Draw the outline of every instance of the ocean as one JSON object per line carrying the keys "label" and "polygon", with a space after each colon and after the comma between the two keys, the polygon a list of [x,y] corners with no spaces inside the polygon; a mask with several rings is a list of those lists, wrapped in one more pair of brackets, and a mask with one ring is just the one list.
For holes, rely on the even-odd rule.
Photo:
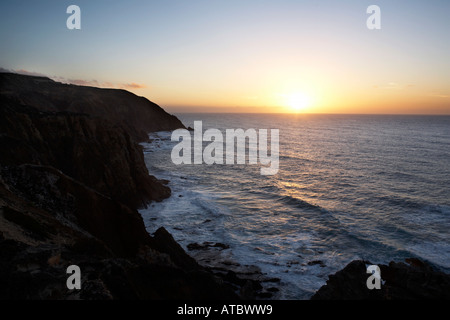
{"label": "ocean", "polygon": [[140,211],[148,232],[152,233],[162,226],[166,228],[189,254],[195,254],[187,249],[190,243],[221,243],[230,247],[220,251],[217,259],[242,265],[257,266],[263,273],[280,279],[274,299],[308,299],[325,283],[329,275],[337,272],[354,259],[363,259],[375,264],[385,264],[411,257],[423,259],[444,272],[450,272],[450,116],[444,116],[256,114],[176,114],[185,125],[193,127],[194,121],[202,120],[204,130],[211,128],[224,129],[279,129],[279,173],[271,176],[262,176],[257,165],[174,165],[171,160],[171,150],[178,142],[171,142],[171,132],[158,132],[150,135],[151,143],[143,143],[145,159],[150,174],[169,181],[172,197]]}

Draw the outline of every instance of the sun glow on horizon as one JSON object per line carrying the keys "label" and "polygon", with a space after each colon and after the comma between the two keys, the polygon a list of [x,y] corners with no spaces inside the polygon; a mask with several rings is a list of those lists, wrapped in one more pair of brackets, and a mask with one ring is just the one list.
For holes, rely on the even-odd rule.
{"label": "sun glow on horizon", "polygon": [[285,99],[285,104],[287,108],[291,111],[296,113],[308,111],[307,110],[311,107],[312,103],[312,98],[303,92],[295,92],[290,94],[284,95]]}

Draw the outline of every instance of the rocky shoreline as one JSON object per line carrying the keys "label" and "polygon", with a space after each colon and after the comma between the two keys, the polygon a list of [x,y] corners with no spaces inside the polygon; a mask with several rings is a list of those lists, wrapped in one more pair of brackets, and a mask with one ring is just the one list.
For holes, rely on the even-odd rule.
{"label": "rocky shoreline", "polygon": [[367,266],[373,265],[370,261],[356,260],[351,262],[345,268],[330,276],[327,284],[323,286],[313,295],[312,300],[445,300],[450,299],[450,275],[436,270],[431,266],[423,261],[415,258],[410,258],[402,262],[391,262],[387,265],[378,265],[382,282],[380,289],[376,289],[368,290],[366,283],[370,274],[367,273]]}
{"label": "rocky shoreline", "polygon": [[[215,258],[228,250],[226,243],[190,243],[187,254],[165,228],[160,228],[153,235],[149,235],[137,210],[152,201],[160,201],[172,195],[166,182],[149,175],[139,143],[148,139],[147,132],[185,128],[179,120],[148,100],[123,90],[102,89],[62,84],[46,78],[4,73],[0,73],[0,139],[3,151],[0,155],[0,299],[215,299],[270,299],[278,291],[279,279],[267,277],[256,266],[243,266],[231,260]],[[313,299],[375,298],[379,299],[418,298],[448,298],[449,276],[438,272],[418,260],[413,265],[393,264],[381,267],[382,275],[386,275],[386,288],[373,297],[361,288],[361,281],[367,279],[363,262],[353,262],[334,276],[314,295]],[[66,286],[67,275],[66,270],[69,265],[78,265],[82,271],[81,290],[69,290]],[[419,279],[421,285],[414,287],[414,279]]]}
{"label": "rocky shoreline", "polygon": [[[144,162],[142,148],[139,144],[147,131],[173,129],[184,127],[178,120],[147,100],[121,90],[111,90],[60,84],[46,78],[1,73],[0,78],[0,139],[4,150],[0,156],[0,299],[217,299],[222,298],[235,299],[239,297],[231,287],[199,265],[177,244],[165,229],[160,229],[153,237],[147,233],[138,209],[150,201],[159,201],[171,195],[170,190],[165,184],[149,174]],[[73,291],[66,287],[67,267],[74,264],[82,269],[82,289]]]}

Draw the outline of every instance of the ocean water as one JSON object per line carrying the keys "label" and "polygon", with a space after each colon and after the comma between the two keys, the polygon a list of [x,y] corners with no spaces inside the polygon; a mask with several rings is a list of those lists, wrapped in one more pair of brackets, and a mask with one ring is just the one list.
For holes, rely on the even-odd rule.
{"label": "ocean water", "polygon": [[281,278],[275,299],[307,299],[326,282],[328,277],[355,259],[365,259],[375,264],[386,264],[391,260],[400,261],[409,257],[421,258],[443,271],[450,272],[450,117],[436,116],[300,115],[211,114],[178,114],[179,119],[187,126],[193,127],[193,121],[202,120],[204,130],[209,128],[226,129],[280,129],[280,168],[278,174],[271,176],[261,176],[258,165],[174,165],[171,160],[171,151],[176,142],[171,142],[171,132],[159,132],[151,135],[152,143],[143,143],[146,162],[150,173],[158,178],[171,180],[172,197],[141,211],[148,232],[152,233],[161,226],[165,227],[186,250],[189,243],[218,242],[231,246],[221,254],[242,265],[257,265],[267,276]]}

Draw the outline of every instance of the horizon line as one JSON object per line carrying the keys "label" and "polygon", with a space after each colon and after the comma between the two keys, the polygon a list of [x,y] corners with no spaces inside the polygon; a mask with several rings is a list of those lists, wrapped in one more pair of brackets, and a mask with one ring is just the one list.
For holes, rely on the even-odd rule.
{"label": "horizon line", "polygon": [[298,113],[292,112],[294,113],[286,112],[174,112],[168,111],[166,107],[161,107],[167,112],[173,114],[248,114],[259,115],[263,114],[280,115],[343,115],[350,116],[348,115],[355,116],[449,116],[450,118],[450,114],[432,114],[410,113],[404,113],[406,114],[398,113],[340,113],[325,113],[327,112],[321,113],[304,113],[300,112]]}

